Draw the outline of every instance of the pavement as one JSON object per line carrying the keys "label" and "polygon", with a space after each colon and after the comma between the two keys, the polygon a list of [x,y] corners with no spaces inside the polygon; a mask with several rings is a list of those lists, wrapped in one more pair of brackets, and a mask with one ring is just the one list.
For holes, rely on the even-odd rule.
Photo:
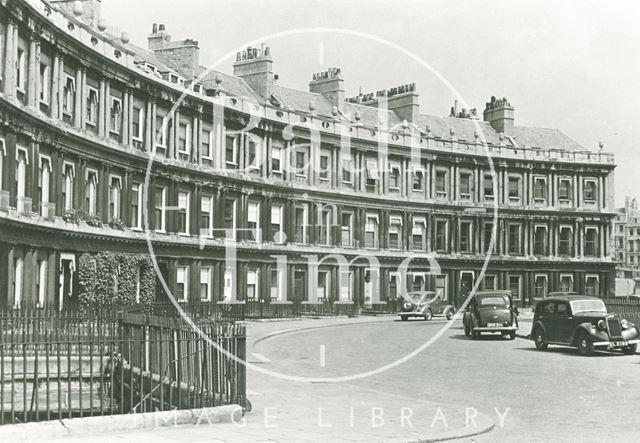
{"label": "pavement", "polygon": [[[269,340],[277,341],[280,336],[293,336],[298,333],[322,333],[326,330],[337,330],[347,334],[355,327],[366,325],[372,326],[395,322],[397,316],[377,316],[350,318],[321,318],[273,322],[251,322],[248,326],[247,354],[249,364],[259,371],[248,371],[248,395],[253,409],[242,419],[229,424],[216,424],[212,426],[206,423],[133,431],[74,436],[55,439],[67,442],[173,442],[314,442],[318,441],[329,442],[392,442],[439,441],[468,437],[489,431],[495,426],[493,418],[476,410],[440,402],[405,395],[347,382],[290,381],[287,376],[301,376],[281,371],[282,365],[287,366],[286,358],[276,367],[270,358],[261,353],[260,345]],[[270,367],[276,370],[275,376],[260,371]],[[435,321],[443,326],[446,321]]]}

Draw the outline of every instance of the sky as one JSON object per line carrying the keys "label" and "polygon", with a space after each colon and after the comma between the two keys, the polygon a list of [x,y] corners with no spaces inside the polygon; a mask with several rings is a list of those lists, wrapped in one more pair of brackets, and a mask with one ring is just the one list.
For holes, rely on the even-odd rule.
{"label": "sky", "polygon": [[[636,185],[640,160],[640,128],[635,119],[640,113],[640,1],[624,0],[612,2],[583,0],[443,0],[180,0],[102,0],[102,15],[111,27],[128,33],[134,42],[144,47],[153,23],[163,23],[174,40],[191,38],[199,41],[201,64],[231,73],[235,52],[255,40],[269,44],[280,85],[306,90],[313,73],[332,67],[341,67],[348,96],[415,82],[420,98],[420,113],[448,115],[456,95],[434,72],[451,85],[468,105],[481,113],[491,96],[506,97],[515,108],[516,125],[558,128],[588,149],[597,150],[601,140],[605,150],[616,155],[615,188],[617,205],[623,205],[625,195],[640,197],[640,187]],[[428,69],[408,56],[407,51],[425,61],[432,69]],[[351,32],[321,32],[316,28],[337,28]],[[277,37],[271,35],[286,31],[293,34]],[[389,46],[381,41],[391,42],[398,47]]]}

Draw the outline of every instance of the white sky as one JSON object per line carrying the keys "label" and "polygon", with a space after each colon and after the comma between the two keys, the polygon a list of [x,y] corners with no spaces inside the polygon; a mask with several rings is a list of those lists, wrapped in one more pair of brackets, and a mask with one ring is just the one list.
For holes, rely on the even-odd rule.
{"label": "white sky", "polygon": [[[335,27],[373,34],[402,46],[425,60],[451,82],[468,104],[481,112],[491,95],[506,96],[516,109],[516,125],[558,128],[587,148],[596,150],[601,139],[605,144],[605,150],[616,154],[616,202],[621,206],[625,195],[640,196],[636,181],[640,159],[640,129],[636,123],[640,98],[640,2],[633,0],[611,2],[576,0],[492,0],[424,1],[394,0],[102,0],[103,15],[110,25],[128,32],[134,42],[144,47],[153,22],[164,23],[174,40],[192,38],[200,42],[202,64],[208,67],[225,54],[269,34],[298,28]],[[361,86],[364,93],[415,82],[420,96],[422,113],[448,115],[454,95],[429,72],[401,53],[365,38],[315,33],[265,40],[271,46],[274,68],[284,86],[306,89],[312,74],[333,66],[342,68],[348,96],[355,95]],[[231,73],[231,58],[222,63],[223,71]]]}

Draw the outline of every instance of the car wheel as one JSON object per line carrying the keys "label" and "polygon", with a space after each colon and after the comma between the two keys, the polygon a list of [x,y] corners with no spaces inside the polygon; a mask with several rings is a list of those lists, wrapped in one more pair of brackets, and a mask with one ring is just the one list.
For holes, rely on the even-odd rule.
{"label": "car wheel", "polygon": [[471,330],[467,322],[464,322],[464,333],[467,337],[471,336]]}
{"label": "car wheel", "polygon": [[408,320],[408,316],[402,315],[401,317],[400,315],[401,321],[406,321]]}
{"label": "car wheel", "polygon": [[636,353],[638,344],[633,344],[622,348],[623,353],[627,355],[632,355]]}
{"label": "car wheel", "polygon": [[516,336],[516,332],[510,332],[509,335],[509,339],[511,340],[515,340]]}
{"label": "car wheel", "polygon": [[451,320],[454,316],[455,312],[451,309],[447,311],[446,318],[447,320]]}
{"label": "car wheel", "polygon": [[547,349],[548,347],[548,343],[546,342],[546,338],[544,333],[542,329],[538,328],[534,334],[534,339],[535,345],[537,350],[543,351]]}
{"label": "car wheel", "polygon": [[433,317],[433,315],[431,309],[427,309],[427,310],[424,316],[425,320],[428,321],[432,319]]}
{"label": "car wheel", "polygon": [[585,356],[589,356],[593,354],[594,347],[593,346],[593,342],[591,338],[588,334],[583,332],[578,336],[577,341],[577,345],[580,355]]}
{"label": "car wheel", "polygon": [[481,335],[480,332],[474,331],[471,332],[472,336],[472,339],[476,340],[480,338]]}

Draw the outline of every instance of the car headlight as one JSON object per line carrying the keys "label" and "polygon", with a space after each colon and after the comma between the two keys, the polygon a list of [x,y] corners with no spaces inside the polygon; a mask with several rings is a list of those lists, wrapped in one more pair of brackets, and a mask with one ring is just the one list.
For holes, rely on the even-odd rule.
{"label": "car headlight", "polygon": [[404,306],[404,309],[410,309],[412,306],[413,305],[409,302],[405,302],[403,306]]}
{"label": "car headlight", "polygon": [[628,329],[630,327],[630,323],[625,319],[624,319],[620,322],[622,329]]}
{"label": "car headlight", "polygon": [[607,329],[606,328],[606,324],[604,320],[599,320],[597,324],[598,329],[603,330]]}

